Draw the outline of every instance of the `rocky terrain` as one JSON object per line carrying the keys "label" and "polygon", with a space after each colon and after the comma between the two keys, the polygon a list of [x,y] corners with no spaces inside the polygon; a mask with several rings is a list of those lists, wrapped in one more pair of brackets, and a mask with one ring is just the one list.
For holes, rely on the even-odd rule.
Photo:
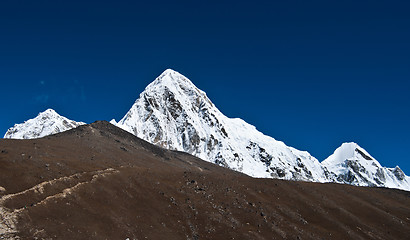
{"label": "rocky terrain", "polygon": [[183,152],[167,150],[149,143],[107,122],[97,122],[85,125],[58,134],[32,140],[0,139],[0,238],[7,239],[203,239],[406,239],[410,230],[410,192],[395,189],[360,187],[331,183],[319,183],[252,178],[241,173],[207,162]]}
{"label": "rocky terrain", "polygon": [[116,125],[149,142],[169,149],[183,151],[189,153],[207,161],[239,171],[254,177],[260,177],[324,182],[328,180],[328,170],[321,165],[319,161],[307,152],[298,150],[288,146],[283,143],[261,133],[253,126],[240,119],[228,118],[220,112],[203,91],[199,90],[188,78],[175,71],[168,69],[150,84],[146,88],[140,95],[128,112]]}
{"label": "rocky terrain", "polygon": [[[206,161],[238,171],[254,177],[319,182],[334,182],[360,186],[373,186],[395,188],[410,191],[410,177],[405,175],[399,167],[391,168],[384,167],[375,159],[356,143],[345,143],[324,161],[320,162],[306,151],[300,151],[260,132],[253,126],[240,119],[229,118],[222,114],[202,90],[198,89],[190,80],[178,72],[168,69],[147,86],[123,118],[118,123],[113,119],[111,123],[153,144],[172,150],[183,151],[198,157]],[[7,131],[5,138],[29,139],[36,138],[68,130],[85,123],[70,120],[57,114],[54,110],[49,109],[39,114],[36,118],[14,126]]]}

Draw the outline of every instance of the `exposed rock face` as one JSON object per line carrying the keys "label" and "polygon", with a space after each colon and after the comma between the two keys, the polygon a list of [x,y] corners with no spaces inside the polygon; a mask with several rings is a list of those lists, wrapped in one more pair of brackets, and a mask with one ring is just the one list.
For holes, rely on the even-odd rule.
{"label": "exposed rock face", "polygon": [[[255,127],[239,119],[231,119],[222,114],[209,99],[204,92],[198,89],[189,79],[177,72],[168,69],[146,88],[122,120],[115,124],[120,127],[147,141],[166,148],[187,152],[210,162],[236,170],[255,177],[261,177],[322,182],[335,182],[361,186],[369,186],[390,187],[410,190],[410,180],[399,168],[394,170],[383,167],[363,149],[355,144],[346,144],[342,145],[343,153],[349,155],[340,157],[337,161],[329,161],[334,157],[330,157],[322,164],[307,152],[297,150],[257,131]],[[351,145],[355,147],[343,147]]]}
{"label": "exposed rock face", "polygon": [[394,188],[398,188],[410,191],[410,178],[406,176],[398,166],[393,169],[384,167],[361,147],[355,143],[344,143],[330,156],[325,160],[322,163],[329,171],[336,175],[336,182],[360,186],[373,186]]}
{"label": "exposed rock face", "polygon": [[247,174],[256,177],[271,177],[287,179],[324,182],[329,180],[325,177],[325,170],[318,161],[307,152],[303,152],[287,146],[283,143],[261,133],[253,126],[240,119],[231,119],[222,114],[209,99],[204,92],[200,90],[186,77],[172,70],[166,70],[144,90],[124,118],[119,121],[117,125],[141,138],[157,145],[176,150],[187,152],[203,159]]}
{"label": "exposed rock face", "polygon": [[47,109],[46,111],[39,113],[37,117],[33,119],[28,120],[20,124],[16,124],[5,133],[4,138],[25,139],[29,139],[38,138],[65,131],[79,126],[86,123],[81,122],[77,122],[66,118],[60,115],[52,109]]}
{"label": "exposed rock face", "polygon": [[4,190],[0,192],[0,239],[157,239],[177,240],[184,239],[387,239],[407,239],[410,231],[410,192],[393,189],[369,188],[330,183],[320,184],[309,182],[283,181],[275,179],[257,179],[204,161],[191,155],[158,147],[106,122],[96,122],[51,136],[30,140],[3,139],[0,143],[0,183]]}
{"label": "exposed rock face", "polygon": [[[165,148],[186,152],[205,160],[256,177],[260,177],[321,182],[335,182],[361,186],[375,186],[404,189],[410,191],[410,178],[398,167],[394,168],[387,168],[383,167],[361,147],[354,143],[345,143],[331,156],[321,163],[307,152],[297,150],[257,131],[255,127],[239,119],[231,119],[222,114],[209,99],[204,92],[198,89],[189,79],[175,71],[169,69],[164,72],[144,90],[128,112],[118,123],[114,119],[110,122],[149,142]],[[14,126],[7,131],[5,138],[37,138],[74,128],[85,123],[73,121],[59,115],[53,109],[49,109],[35,118]]]}

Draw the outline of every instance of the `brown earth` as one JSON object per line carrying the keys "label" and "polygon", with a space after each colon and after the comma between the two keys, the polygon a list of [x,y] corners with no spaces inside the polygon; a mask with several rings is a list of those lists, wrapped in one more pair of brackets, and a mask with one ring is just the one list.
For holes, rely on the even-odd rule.
{"label": "brown earth", "polygon": [[0,239],[212,239],[410,239],[410,192],[392,189],[356,187],[345,185],[298,182],[269,179],[257,179],[208,163],[188,154],[166,150],[150,144],[106,122],[96,122],[66,132],[36,140],[0,140]]}

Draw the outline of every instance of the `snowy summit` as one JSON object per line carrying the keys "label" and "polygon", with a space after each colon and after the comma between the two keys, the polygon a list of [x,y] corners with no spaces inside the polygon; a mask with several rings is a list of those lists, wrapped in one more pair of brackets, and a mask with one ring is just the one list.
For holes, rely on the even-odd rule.
{"label": "snowy summit", "polygon": [[[334,153],[321,163],[307,152],[298,150],[260,132],[253,126],[238,118],[229,118],[220,112],[207,96],[205,92],[197,88],[188,78],[173,70],[167,69],[151,83],[145,89],[126,114],[120,121],[111,120],[111,124],[115,125],[149,142],[165,148],[186,152],[205,160],[246,174],[254,177],[321,182],[334,182],[362,186],[374,186],[404,189],[410,191],[410,179],[399,167],[391,168],[382,167],[369,153],[355,143],[343,143]],[[73,121],[59,115],[54,111],[49,109],[35,118],[14,126],[7,131],[5,138],[36,138],[64,131],[78,126],[85,123]]]}
{"label": "snowy summit", "polygon": [[171,149],[187,152],[203,159],[247,174],[256,177],[270,177],[286,179],[327,182],[326,171],[317,160],[308,153],[287,146],[283,143],[261,133],[253,126],[240,119],[231,119],[222,114],[210,100],[203,91],[199,90],[190,80],[178,72],[168,69],[146,87],[129,111],[116,125],[152,143]]}
{"label": "snowy summit", "polygon": [[47,109],[47,110],[38,114],[38,116],[33,119],[28,120],[20,124],[16,124],[5,133],[4,138],[25,139],[41,138],[42,137],[61,132],[86,124],[82,122],[77,122],[66,118],[60,115],[52,109]]}
{"label": "snowy summit", "polygon": [[410,190],[410,177],[406,176],[401,169],[397,166],[394,168],[390,168],[382,167],[379,162],[375,159],[365,150],[355,143],[351,142],[352,143],[343,143],[340,147],[336,149],[334,153],[321,163],[330,171],[335,174],[337,182],[360,186],[374,186],[405,189],[406,190]]}

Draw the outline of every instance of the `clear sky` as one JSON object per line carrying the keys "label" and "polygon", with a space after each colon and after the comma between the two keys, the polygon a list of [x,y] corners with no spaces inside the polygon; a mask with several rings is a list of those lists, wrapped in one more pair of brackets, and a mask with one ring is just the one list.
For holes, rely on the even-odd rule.
{"label": "clear sky", "polygon": [[360,1],[333,1],[329,0],[319,1],[123,1],[39,1],[1,0],[0,5],[0,54],[1,106],[0,131],[3,135],[9,127],[33,117],[48,108],[52,108],[62,115],[74,120],[90,123],[96,120],[121,119],[145,87],[167,68],[171,68],[183,74],[204,91],[221,111],[229,117],[240,117],[264,133],[301,150],[306,150],[320,160],[326,159],[342,142],[356,141],[385,166],[392,167],[398,165],[410,175],[410,1]]}

